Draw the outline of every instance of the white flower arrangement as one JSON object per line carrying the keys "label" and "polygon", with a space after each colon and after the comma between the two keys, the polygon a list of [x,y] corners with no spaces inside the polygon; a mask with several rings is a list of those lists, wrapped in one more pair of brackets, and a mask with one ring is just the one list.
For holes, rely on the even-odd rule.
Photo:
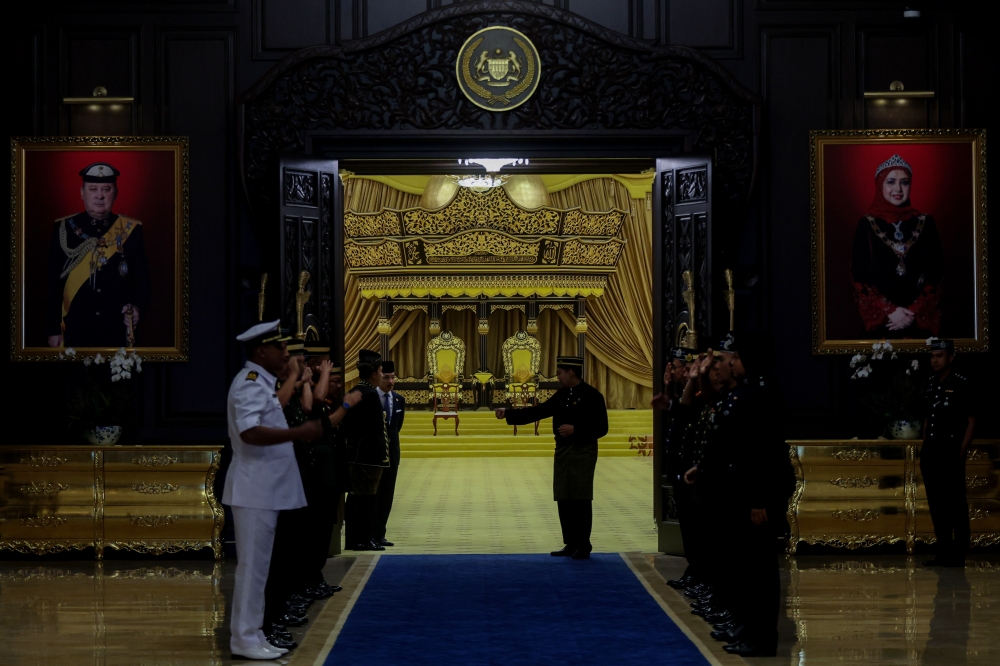
{"label": "white flower arrangement", "polygon": [[127,353],[124,348],[119,348],[112,358],[109,364],[112,373],[111,382],[117,382],[123,379],[131,379],[133,369],[140,374],[142,370],[141,365],[142,361],[141,357],[133,351]]}

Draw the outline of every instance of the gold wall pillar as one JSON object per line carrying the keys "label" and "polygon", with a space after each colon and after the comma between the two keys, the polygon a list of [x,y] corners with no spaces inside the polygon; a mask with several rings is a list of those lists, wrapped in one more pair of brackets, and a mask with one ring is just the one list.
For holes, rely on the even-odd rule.
{"label": "gold wall pillar", "polygon": [[390,299],[382,299],[379,303],[379,315],[377,325],[377,331],[379,335],[380,348],[379,352],[384,360],[391,360],[390,339],[392,330],[390,321],[392,312]]}

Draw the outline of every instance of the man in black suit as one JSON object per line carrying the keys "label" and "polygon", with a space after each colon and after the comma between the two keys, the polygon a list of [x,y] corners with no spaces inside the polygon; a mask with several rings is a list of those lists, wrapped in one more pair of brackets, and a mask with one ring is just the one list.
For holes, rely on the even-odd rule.
{"label": "man in black suit", "polygon": [[386,526],[392,508],[394,493],[400,460],[400,447],[399,434],[403,425],[405,414],[405,399],[393,390],[396,380],[394,361],[383,361],[382,382],[378,389],[379,397],[386,420],[386,430],[389,442],[390,465],[383,472],[379,485],[377,499],[377,516],[373,539],[377,545],[392,547],[393,543],[386,540]]}

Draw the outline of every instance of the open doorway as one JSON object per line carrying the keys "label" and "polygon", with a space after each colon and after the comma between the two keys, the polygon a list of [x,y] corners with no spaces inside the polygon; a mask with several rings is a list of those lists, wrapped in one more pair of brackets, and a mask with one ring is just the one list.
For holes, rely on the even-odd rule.
{"label": "open doorway", "polygon": [[[656,453],[660,428],[648,403],[659,383],[680,310],[694,329],[709,313],[689,316],[679,289],[681,267],[707,275],[711,266],[692,249],[709,242],[711,162],[705,159],[538,159],[512,168],[500,184],[476,193],[455,182],[474,170],[444,159],[358,159],[339,161],[289,157],[283,159],[282,254],[285,303],[294,303],[295,266],[317,270],[315,317],[321,329],[328,325],[336,356],[344,360],[348,383],[357,378],[353,363],[360,349],[373,349],[394,360],[409,416],[399,438],[402,458],[397,498],[390,523],[416,552],[530,552],[548,549],[559,534],[551,492],[552,425],[523,426],[516,432],[492,416],[492,408],[524,400],[541,401],[556,390],[554,357],[570,353],[586,358],[585,379],[604,393],[609,409],[610,434],[602,440],[595,491],[595,548],[613,550],[661,550],[671,502],[661,482]],[[441,377],[427,346],[446,335],[461,343],[461,359],[453,354],[449,377]],[[537,368],[518,368],[503,347],[519,335],[538,341]],[[441,411],[433,385],[451,384],[451,402]],[[317,191],[302,186],[290,201],[290,183],[306,183],[312,172]],[[452,419],[437,420],[435,411],[455,412]]]}

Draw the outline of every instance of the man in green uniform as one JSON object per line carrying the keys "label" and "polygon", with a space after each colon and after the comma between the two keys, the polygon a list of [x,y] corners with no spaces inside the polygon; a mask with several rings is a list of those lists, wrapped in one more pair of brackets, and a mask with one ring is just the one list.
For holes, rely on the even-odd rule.
{"label": "man in green uniform", "polygon": [[549,399],[537,406],[514,409],[501,408],[496,410],[496,416],[511,425],[524,425],[552,416],[555,442],[553,489],[562,529],[564,548],[550,553],[554,556],[570,556],[574,559],[588,559],[592,548],[591,544],[593,483],[598,453],[598,440],[608,433],[608,419],[604,397],[598,390],[583,381],[583,359],[579,357],[559,356],[557,360],[557,377],[562,387]]}
{"label": "man in green uniform", "polygon": [[920,465],[937,542],[936,557],[923,563],[927,566],[963,567],[970,540],[970,521],[966,490],[966,456],[974,435],[976,422],[971,389],[967,378],[953,371],[954,353],[954,341],[932,338],[927,341],[931,351],[930,366],[934,375],[926,388],[925,398],[924,442],[920,452]]}

